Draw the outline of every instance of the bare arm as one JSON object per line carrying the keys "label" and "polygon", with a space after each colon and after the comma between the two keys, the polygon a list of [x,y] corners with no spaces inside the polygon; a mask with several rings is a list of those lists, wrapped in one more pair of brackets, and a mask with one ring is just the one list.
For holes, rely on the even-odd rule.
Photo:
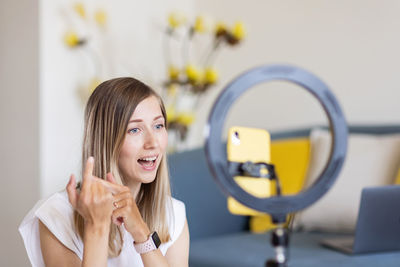
{"label": "bare arm", "polygon": [[84,243],[84,247],[83,260],[82,267],[102,266],[107,267],[108,250],[109,230],[109,225],[103,225],[85,224]]}
{"label": "bare arm", "polygon": [[[189,232],[188,227],[186,219],[185,222],[182,232],[179,237],[169,249],[164,257],[159,249],[147,253],[141,254],[142,261],[145,267],[149,266],[149,267],[153,266],[162,267],[160,266],[183,267],[188,267],[189,245]],[[143,243],[147,238],[148,235],[143,235],[142,239]],[[151,232],[147,230],[149,234]]]}
{"label": "bare arm", "polygon": [[188,267],[189,240],[189,233],[188,228],[186,220],[184,226],[184,227],[182,232],[179,237],[169,249],[164,257],[159,249],[147,253],[141,254],[144,267],[159,266],[184,267]]}
{"label": "bare arm", "polygon": [[170,266],[183,267],[188,267],[189,249],[189,244],[190,242],[188,225],[186,219],[185,221],[184,227],[182,231],[182,232],[179,237],[174,243],[168,250],[165,256]]}
{"label": "bare arm", "polygon": [[[50,267],[76,267],[81,266],[81,262],[78,256],[72,251],[63,245],[49,230],[39,219],[39,227],[40,241],[41,249],[45,266]],[[64,259],[61,262],[60,259]]]}
{"label": "bare arm", "polygon": [[108,251],[108,237],[109,227],[102,227],[86,226],[85,228],[83,264],[77,255],[72,251],[63,245],[50,231],[39,219],[40,244],[44,262],[46,267],[69,267],[92,266],[106,266]]}
{"label": "bare arm", "polygon": [[[118,225],[122,225],[121,221],[118,220],[118,218],[122,218],[124,225],[125,229],[130,233],[133,238],[137,243],[141,243],[145,242],[148,238],[151,232],[146,224],[143,219],[128,187],[124,186],[115,185],[113,186],[120,187],[121,193],[114,196],[114,199],[117,207],[114,211],[112,217],[113,222]],[[143,265],[146,267],[151,267],[155,266],[160,267],[167,267],[169,266],[166,258],[161,253],[160,249],[157,249],[140,255],[142,259]],[[107,179],[111,182],[115,182],[111,174],[107,174]]]}
{"label": "bare arm", "polygon": [[86,164],[81,191],[77,192],[75,178],[72,174],[68,184],[67,189],[69,201],[74,209],[78,211],[84,218],[84,235],[83,239],[84,247],[82,263],[76,254],[61,243],[49,230],[43,223],[39,221],[39,228],[41,248],[44,262],[46,266],[50,267],[57,266],[71,266],[76,267],[80,266],[87,267],[106,267],[108,255],[108,241],[112,210],[112,193],[103,186],[100,179],[92,175],[93,167],[93,158],[89,158]]}
{"label": "bare arm", "polygon": [[[116,204],[116,208],[113,213],[112,220],[116,225],[122,225],[118,218],[122,218],[123,220],[125,229],[129,232],[137,243],[142,243],[147,240],[151,232],[147,225],[143,219],[128,187],[117,185],[111,173],[107,173],[107,180],[115,187],[115,191],[121,190],[119,194],[114,195],[114,200]],[[155,266],[160,267],[164,266],[183,267],[188,267],[189,239],[189,232],[186,219],[183,230],[179,237],[169,249],[165,257],[161,253],[160,249],[155,250],[141,255],[144,267],[150,267]]]}

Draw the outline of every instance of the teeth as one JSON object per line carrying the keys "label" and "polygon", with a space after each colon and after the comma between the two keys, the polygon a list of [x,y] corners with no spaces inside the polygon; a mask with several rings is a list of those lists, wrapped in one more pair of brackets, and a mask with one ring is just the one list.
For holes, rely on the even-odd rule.
{"label": "teeth", "polygon": [[152,157],[146,158],[142,158],[139,160],[148,161],[154,161],[156,158],[156,156]]}

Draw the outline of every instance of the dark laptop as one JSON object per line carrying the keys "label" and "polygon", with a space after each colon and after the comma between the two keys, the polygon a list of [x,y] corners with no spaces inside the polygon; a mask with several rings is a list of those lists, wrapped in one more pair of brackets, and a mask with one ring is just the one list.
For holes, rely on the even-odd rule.
{"label": "dark laptop", "polygon": [[356,254],[392,251],[400,250],[400,185],[391,185],[378,187],[364,188],[362,192],[356,228],[355,237],[349,237],[322,240],[321,245],[331,248],[350,254]]}

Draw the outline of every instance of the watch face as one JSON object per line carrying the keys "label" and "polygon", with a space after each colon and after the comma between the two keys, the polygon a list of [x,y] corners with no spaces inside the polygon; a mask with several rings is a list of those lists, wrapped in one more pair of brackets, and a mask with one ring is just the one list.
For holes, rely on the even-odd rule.
{"label": "watch face", "polygon": [[161,241],[157,233],[158,232],[153,232],[152,236],[151,236],[156,247],[157,248],[160,246],[161,242]]}

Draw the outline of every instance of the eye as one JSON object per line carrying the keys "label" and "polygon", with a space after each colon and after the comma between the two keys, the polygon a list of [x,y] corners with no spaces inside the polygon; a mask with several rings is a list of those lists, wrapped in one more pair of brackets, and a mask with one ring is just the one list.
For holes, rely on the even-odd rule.
{"label": "eye", "polygon": [[128,133],[134,133],[132,134],[137,133],[139,132],[139,128],[133,128],[129,130],[128,129]]}
{"label": "eye", "polygon": [[164,124],[160,123],[162,124],[158,124],[154,127],[157,129],[161,129],[164,128]]}

